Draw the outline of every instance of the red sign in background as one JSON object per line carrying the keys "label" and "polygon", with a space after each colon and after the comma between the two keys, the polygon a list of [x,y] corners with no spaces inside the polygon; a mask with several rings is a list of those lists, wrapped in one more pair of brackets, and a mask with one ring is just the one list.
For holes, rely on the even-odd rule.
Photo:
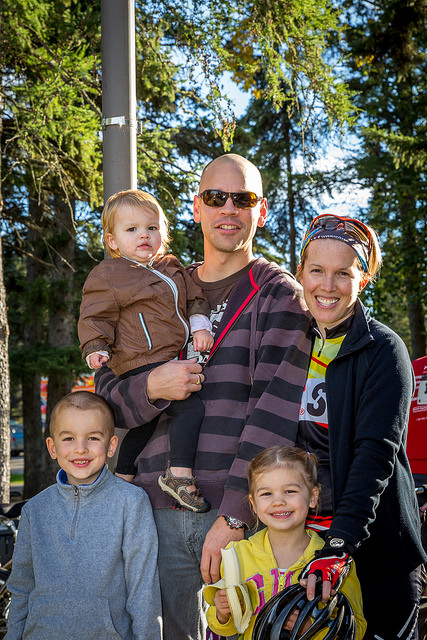
{"label": "red sign in background", "polygon": [[411,467],[412,473],[419,474],[427,474],[427,355],[416,360],[412,363],[416,379],[416,390],[411,403],[408,431],[407,453]]}

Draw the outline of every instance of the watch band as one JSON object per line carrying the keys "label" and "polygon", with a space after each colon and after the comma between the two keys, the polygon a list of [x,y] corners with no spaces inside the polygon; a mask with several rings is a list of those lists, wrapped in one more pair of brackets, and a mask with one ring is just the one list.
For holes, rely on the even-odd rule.
{"label": "watch band", "polygon": [[231,516],[225,515],[223,516],[228,526],[232,529],[236,529],[245,528],[245,523],[236,518],[235,518]]}

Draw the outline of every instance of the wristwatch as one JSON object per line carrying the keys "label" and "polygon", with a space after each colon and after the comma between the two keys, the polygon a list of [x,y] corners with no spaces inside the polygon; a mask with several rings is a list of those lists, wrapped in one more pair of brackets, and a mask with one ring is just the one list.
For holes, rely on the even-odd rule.
{"label": "wristwatch", "polygon": [[223,516],[228,526],[232,529],[236,529],[245,528],[245,523],[236,518],[235,518],[231,516],[225,515]]}
{"label": "wristwatch", "polygon": [[341,548],[345,547],[346,543],[342,538],[333,537],[331,538],[327,538],[327,545],[333,548]]}

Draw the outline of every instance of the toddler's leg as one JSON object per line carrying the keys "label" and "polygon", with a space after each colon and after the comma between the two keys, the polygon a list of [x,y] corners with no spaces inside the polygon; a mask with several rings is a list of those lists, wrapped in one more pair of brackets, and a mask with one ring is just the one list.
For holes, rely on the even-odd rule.
{"label": "toddler's leg", "polygon": [[156,419],[148,423],[129,430],[123,439],[120,446],[115,473],[118,476],[128,481],[132,481],[136,473],[135,461],[150,439],[153,434],[159,418]]}
{"label": "toddler's leg", "polygon": [[181,506],[192,511],[203,513],[210,509],[210,505],[203,497],[195,484],[196,479],[192,476],[192,471],[197,448],[200,426],[204,416],[204,406],[198,394],[194,393],[187,400],[172,402],[166,412],[173,417],[169,432],[170,442],[170,464],[164,476],[160,477],[158,481],[162,490],[174,497]]}

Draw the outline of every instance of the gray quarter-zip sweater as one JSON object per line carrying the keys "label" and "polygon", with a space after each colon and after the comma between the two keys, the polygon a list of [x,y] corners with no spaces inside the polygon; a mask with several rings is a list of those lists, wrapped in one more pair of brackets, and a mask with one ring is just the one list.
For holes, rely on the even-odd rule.
{"label": "gray quarter-zip sweater", "polygon": [[105,466],[94,484],[75,487],[66,483],[66,473],[61,469],[57,476],[57,483],[31,499],[23,508],[13,560],[13,569],[8,584],[12,597],[7,639],[59,640],[161,640],[161,606],[157,567],[157,534],[148,497],[142,489],[129,484],[114,476]]}

